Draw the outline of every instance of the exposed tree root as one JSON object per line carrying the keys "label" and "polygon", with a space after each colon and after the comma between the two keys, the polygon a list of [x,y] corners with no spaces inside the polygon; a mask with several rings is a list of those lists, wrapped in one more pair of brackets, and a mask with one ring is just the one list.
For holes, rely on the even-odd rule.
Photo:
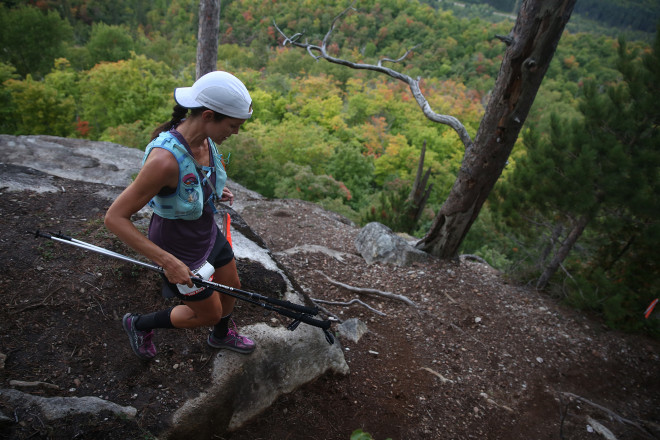
{"label": "exposed tree root", "polygon": [[389,292],[381,291],[376,289],[364,288],[360,288],[352,286],[336,281],[320,271],[315,271],[317,272],[325,277],[332,284],[336,286],[341,287],[350,291],[358,293],[372,294],[381,296],[392,299],[398,300],[403,302],[410,306],[417,308],[418,307],[413,301],[406,297],[402,295],[396,294]]}
{"label": "exposed tree root", "polygon": [[310,298],[314,303],[319,304],[317,303],[332,305],[349,306],[356,303],[365,307],[375,313],[381,316],[387,316],[386,314],[370,306],[362,301],[358,299],[354,299],[348,302],[330,301],[313,298]]}

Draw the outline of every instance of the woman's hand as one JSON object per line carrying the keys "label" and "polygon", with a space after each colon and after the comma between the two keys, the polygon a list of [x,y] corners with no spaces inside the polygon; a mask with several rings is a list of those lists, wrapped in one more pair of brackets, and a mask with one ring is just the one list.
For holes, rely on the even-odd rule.
{"label": "woman's hand", "polygon": [[220,201],[222,202],[226,202],[228,201],[230,206],[233,204],[234,196],[232,192],[225,186],[223,189],[222,194]]}
{"label": "woman's hand", "polygon": [[169,282],[176,284],[183,284],[192,287],[193,283],[191,279],[194,275],[192,271],[181,261],[172,255],[163,266],[163,271]]}

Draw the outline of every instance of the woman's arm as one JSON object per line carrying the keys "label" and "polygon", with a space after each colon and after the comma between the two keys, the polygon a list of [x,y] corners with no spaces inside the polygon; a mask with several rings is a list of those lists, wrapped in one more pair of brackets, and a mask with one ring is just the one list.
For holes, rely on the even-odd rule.
{"label": "woman's arm", "polygon": [[176,187],[178,183],[179,168],[176,160],[172,154],[165,150],[156,147],[150,154],[147,160],[134,181],[120,194],[107,211],[104,222],[107,228],[126,244],[164,269],[165,274],[169,281],[176,284],[185,284],[192,286],[190,278],[193,274],[187,266],[173,255],[165,251],[151,241],[138,230],[131,221],[131,216],[141,209],[164,187]]}

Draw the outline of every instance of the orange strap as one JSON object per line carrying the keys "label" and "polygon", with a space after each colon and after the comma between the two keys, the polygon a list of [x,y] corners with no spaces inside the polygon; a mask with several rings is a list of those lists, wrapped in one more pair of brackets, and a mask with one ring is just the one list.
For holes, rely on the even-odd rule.
{"label": "orange strap", "polygon": [[231,218],[230,216],[227,212],[224,217],[224,221],[223,228],[224,229],[226,238],[230,245],[231,246],[233,247],[232,243],[231,234],[231,228],[230,230],[231,224]]}

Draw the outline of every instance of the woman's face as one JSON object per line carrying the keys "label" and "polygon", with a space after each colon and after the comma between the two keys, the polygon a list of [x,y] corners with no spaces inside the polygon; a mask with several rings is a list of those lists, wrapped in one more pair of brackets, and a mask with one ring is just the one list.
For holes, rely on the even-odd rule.
{"label": "woman's face", "polygon": [[214,121],[210,122],[208,126],[209,136],[215,143],[219,145],[232,135],[234,134],[238,134],[240,128],[246,120],[242,119],[227,117],[218,122]]}

